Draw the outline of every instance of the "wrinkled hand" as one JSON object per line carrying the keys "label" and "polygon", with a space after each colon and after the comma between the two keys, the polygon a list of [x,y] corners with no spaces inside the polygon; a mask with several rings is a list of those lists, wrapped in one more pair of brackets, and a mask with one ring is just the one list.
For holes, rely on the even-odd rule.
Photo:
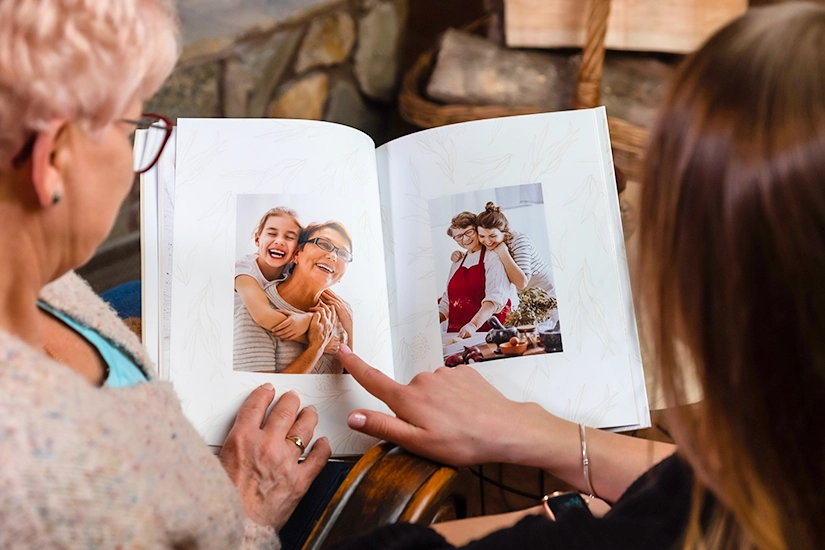
{"label": "wrinkled hand", "polygon": [[329,289],[325,289],[321,295],[321,301],[334,309],[339,322],[345,327],[352,325],[352,311],[348,303],[342,299]]}
{"label": "wrinkled hand", "polygon": [[468,338],[475,334],[478,328],[472,323],[467,323],[459,330],[458,335],[461,339]]}
{"label": "wrinkled hand", "polygon": [[455,251],[451,254],[450,258],[453,263],[458,262],[464,257],[464,253],[460,251]]}
{"label": "wrinkled hand", "polygon": [[299,313],[283,310],[276,310],[286,316],[286,319],[273,328],[271,332],[275,336],[284,340],[293,340],[305,334],[309,327],[312,317],[312,313]]}
{"label": "wrinkled hand", "polygon": [[297,435],[307,444],[311,441],[318,417],[314,407],[306,407],[299,412],[300,400],[294,392],[288,392],[282,395],[267,418],[266,412],[275,395],[275,391],[271,384],[267,383],[253,391],[240,408],[233,426],[219,454],[220,461],[238,490],[247,516],[258,524],[273,526],[277,531],[283,526],[310,485],[330,456],[330,447],[325,437],[317,440],[302,463],[297,462],[302,451],[292,441],[285,439],[287,435]]}
{"label": "wrinkled hand", "polygon": [[518,427],[529,422],[542,422],[546,416],[540,406],[529,403],[517,403],[506,398],[491,385],[472,367],[461,365],[454,368],[441,367],[434,372],[426,372],[416,375],[408,385],[401,385],[368,365],[343,345],[338,357],[344,368],[370,393],[387,404],[396,416],[363,409],[353,411],[348,418],[350,428],[400,445],[413,452],[444,463],[461,466],[490,462],[513,462],[519,459],[514,453],[520,443]]}
{"label": "wrinkled hand", "polygon": [[321,302],[316,306],[311,308],[312,316],[307,334],[310,345],[316,345],[321,348],[326,348],[327,346],[334,337],[334,330],[337,317],[334,308]]}

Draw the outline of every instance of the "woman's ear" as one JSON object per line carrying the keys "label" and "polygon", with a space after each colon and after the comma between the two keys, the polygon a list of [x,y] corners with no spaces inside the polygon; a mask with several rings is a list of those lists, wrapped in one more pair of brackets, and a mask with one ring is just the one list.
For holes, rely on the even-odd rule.
{"label": "woman's ear", "polygon": [[32,150],[32,182],[41,207],[47,208],[60,202],[64,189],[64,183],[58,154],[63,146],[60,139],[68,122],[64,119],[52,119],[46,126],[46,128],[38,132]]}

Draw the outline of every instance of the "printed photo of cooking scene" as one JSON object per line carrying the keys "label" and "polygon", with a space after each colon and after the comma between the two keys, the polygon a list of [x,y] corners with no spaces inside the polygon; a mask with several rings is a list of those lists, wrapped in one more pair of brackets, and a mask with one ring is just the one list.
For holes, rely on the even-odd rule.
{"label": "printed photo of cooking scene", "polygon": [[438,299],[438,313],[441,327],[444,364],[449,367],[511,357],[559,352],[563,351],[542,189],[540,182],[464,193],[431,200],[429,204],[437,287],[441,293]]}

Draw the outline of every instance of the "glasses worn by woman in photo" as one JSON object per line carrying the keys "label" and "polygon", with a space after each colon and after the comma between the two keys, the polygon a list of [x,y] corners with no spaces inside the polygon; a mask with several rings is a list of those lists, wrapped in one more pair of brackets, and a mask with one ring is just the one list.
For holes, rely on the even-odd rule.
{"label": "glasses worn by woman in photo", "polygon": [[329,241],[321,237],[317,237],[305,241],[308,243],[312,243],[319,247],[322,250],[326,252],[334,252],[337,256],[339,258],[345,262],[350,263],[353,259],[353,255],[348,251],[333,244]]}
{"label": "glasses worn by woman in photo", "polygon": [[475,228],[470,228],[465,231],[461,233],[453,235],[453,239],[457,242],[461,242],[472,237],[476,232]]}

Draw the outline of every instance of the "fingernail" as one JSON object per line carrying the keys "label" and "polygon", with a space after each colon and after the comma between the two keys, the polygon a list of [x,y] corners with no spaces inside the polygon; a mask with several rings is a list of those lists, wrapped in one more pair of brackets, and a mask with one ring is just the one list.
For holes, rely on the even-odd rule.
{"label": "fingernail", "polygon": [[309,405],[304,408],[310,410],[311,410],[317,413],[317,410],[315,406],[313,405]]}
{"label": "fingernail", "polygon": [[271,382],[267,382],[259,386],[262,388],[269,391],[274,391],[274,387]]}
{"label": "fingernail", "polygon": [[367,420],[365,415],[361,413],[355,413],[351,414],[348,418],[348,427],[355,429],[363,428],[365,425]]}
{"label": "fingernail", "polygon": [[352,354],[352,350],[349,348],[347,344],[343,343],[342,343],[339,348],[339,353],[343,355],[347,355]]}

